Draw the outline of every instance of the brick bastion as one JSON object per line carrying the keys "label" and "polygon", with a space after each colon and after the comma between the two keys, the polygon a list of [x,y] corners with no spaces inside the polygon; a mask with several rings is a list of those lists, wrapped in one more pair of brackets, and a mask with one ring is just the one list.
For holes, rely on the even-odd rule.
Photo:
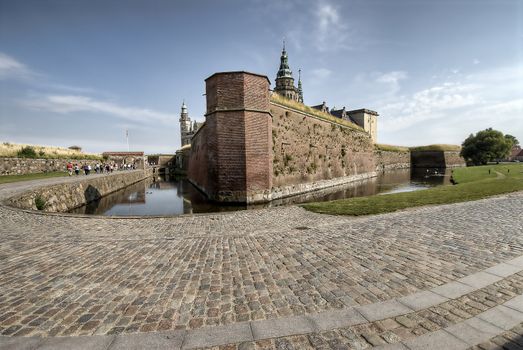
{"label": "brick bastion", "polygon": [[3,203],[16,208],[38,210],[37,201],[42,204],[41,210],[47,212],[66,212],[70,210],[81,206],[140,181],[151,176],[153,171],[149,170],[144,170],[124,171],[106,175],[99,175],[81,176],[84,178],[79,181],[70,181],[49,186],[44,186],[16,195],[5,200]]}

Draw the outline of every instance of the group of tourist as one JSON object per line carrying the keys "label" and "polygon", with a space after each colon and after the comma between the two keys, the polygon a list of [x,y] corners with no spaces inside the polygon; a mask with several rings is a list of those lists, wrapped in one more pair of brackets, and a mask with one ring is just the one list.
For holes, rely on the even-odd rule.
{"label": "group of tourist", "polygon": [[85,175],[89,175],[93,169],[96,174],[111,173],[116,170],[132,170],[136,169],[135,164],[121,164],[120,166],[116,163],[96,163],[93,167],[89,164],[81,164],[76,163],[68,162],[66,166],[67,171],[71,177],[74,171],[74,175],[79,175],[82,170]]}

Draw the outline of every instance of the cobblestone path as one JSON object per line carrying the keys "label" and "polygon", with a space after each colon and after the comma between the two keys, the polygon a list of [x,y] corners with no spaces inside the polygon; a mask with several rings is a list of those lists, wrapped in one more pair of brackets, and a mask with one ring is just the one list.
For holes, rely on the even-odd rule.
{"label": "cobblestone path", "polygon": [[[339,217],[310,213],[296,206],[209,215],[127,219],[38,214],[0,206],[0,334],[7,336],[68,336],[118,334],[192,329],[293,316],[305,315],[386,301],[434,288],[523,255],[523,192],[474,202],[416,209],[395,213],[361,218]],[[518,273],[461,299],[448,301],[450,306],[438,306],[440,312],[423,310],[407,315],[402,319],[392,318],[314,335],[314,341],[307,335],[268,340],[267,347],[307,348],[302,341],[310,348],[357,348],[357,338],[360,348],[394,342],[443,328],[474,316],[523,292],[523,273]],[[0,185],[0,197],[11,195],[18,190]],[[242,344],[245,349],[262,344]],[[355,341],[335,342],[341,338]]]}

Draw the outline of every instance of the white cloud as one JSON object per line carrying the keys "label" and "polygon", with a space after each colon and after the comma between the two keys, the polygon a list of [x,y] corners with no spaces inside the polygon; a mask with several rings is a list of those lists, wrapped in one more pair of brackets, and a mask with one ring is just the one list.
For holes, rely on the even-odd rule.
{"label": "white cloud", "polygon": [[397,84],[399,81],[407,78],[407,73],[403,71],[391,71],[393,72],[386,73],[381,75],[376,78],[376,81],[382,83],[390,83]]}
{"label": "white cloud", "polygon": [[466,135],[488,127],[496,128],[506,133],[512,134],[519,138],[523,137],[523,87],[520,82],[523,77],[522,66],[516,65],[481,71],[464,77],[458,76],[452,81],[448,81],[405,95],[397,94],[384,100],[377,106],[380,113],[380,142],[387,142],[409,144],[443,143],[444,142],[461,143]]}
{"label": "white cloud", "polygon": [[319,68],[311,71],[312,77],[315,80],[322,80],[327,78],[331,76],[332,72],[332,71],[326,68]]}
{"label": "white cloud", "polygon": [[[281,19],[285,24],[285,35],[288,44],[298,51],[305,50],[309,52],[315,49],[321,53],[328,53],[337,52],[353,48],[353,42],[357,37],[353,33],[353,28],[344,16],[341,7],[332,3],[327,0],[323,0],[306,5],[301,1],[289,1],[270,2],[264,2],[262,11],[273,17],[275,12],[283,15]],[[269,6],[273,3],[274,7]]]}
{"label": "white cloud", "polygon": [[380,113],[387,118],[383,119],[382,127],[388,131],[396,131],[410,127],[415,124],[431,119],[441,118],[443,114],[451,113],[451,111],[482,102],[473,92],[478,87],[471,84],[466,85],[455,83],[444,83],[444,84],[428,88],[417,92],[409,96],[398,97],[396,102],[387,104],[380,107]]}
{"label": "white cloud", "polygon": [[141,123],[154,122],[161,122],[166,124],[173,123],[175,119],[174,115],[155,111],[149,109],[123,106],[114,103],[96,100],[90,97],[74,95],[47,95],[41,98],[33,99],[23,102],[24,105],[33,109],[66,114],[78,112],[90,112],[101,113],[128,120]]}
{"label": "white cloud", "polygon": [[472,63],[475,65],[476,65],[480,63],[480,60],[476,58],[474,58]]}
{"label": "white cloud", "polygon": [[12,79],[25,80],[35,75],[31,70],[22,63],[18,61],[12,57],[6,54],[0,52],[0,79]]}
{"label": "white cloud", "polygon": [[316,46],[319,51],[336,51],[339,49],[344,49],[348,48],[348,27],[342,20],[338,8],[327,2],[323,1],[318,4],[318,8],[316,10],[316,20],[317,24],[315,30],[315,36]]}

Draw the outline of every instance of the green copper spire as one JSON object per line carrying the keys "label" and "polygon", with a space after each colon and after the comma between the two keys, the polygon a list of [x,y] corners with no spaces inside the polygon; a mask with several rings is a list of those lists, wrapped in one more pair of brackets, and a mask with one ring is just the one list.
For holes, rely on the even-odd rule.
{"label": "green copper spire", "polygon": [[283,48],[280,60],[280,66],[277,74],[277,78],[287,77],[292,78],[292,72],[288,64],[288,59],[287,54],[285,48],[285,39],[283,42]]}
{"label": "green copper spire", "polygon": [[301,79],[301,69],[299,69],[299,73],[298,88],[297,86],[298,92],[298,101],[302,103],[303,103],[303,93]]}

